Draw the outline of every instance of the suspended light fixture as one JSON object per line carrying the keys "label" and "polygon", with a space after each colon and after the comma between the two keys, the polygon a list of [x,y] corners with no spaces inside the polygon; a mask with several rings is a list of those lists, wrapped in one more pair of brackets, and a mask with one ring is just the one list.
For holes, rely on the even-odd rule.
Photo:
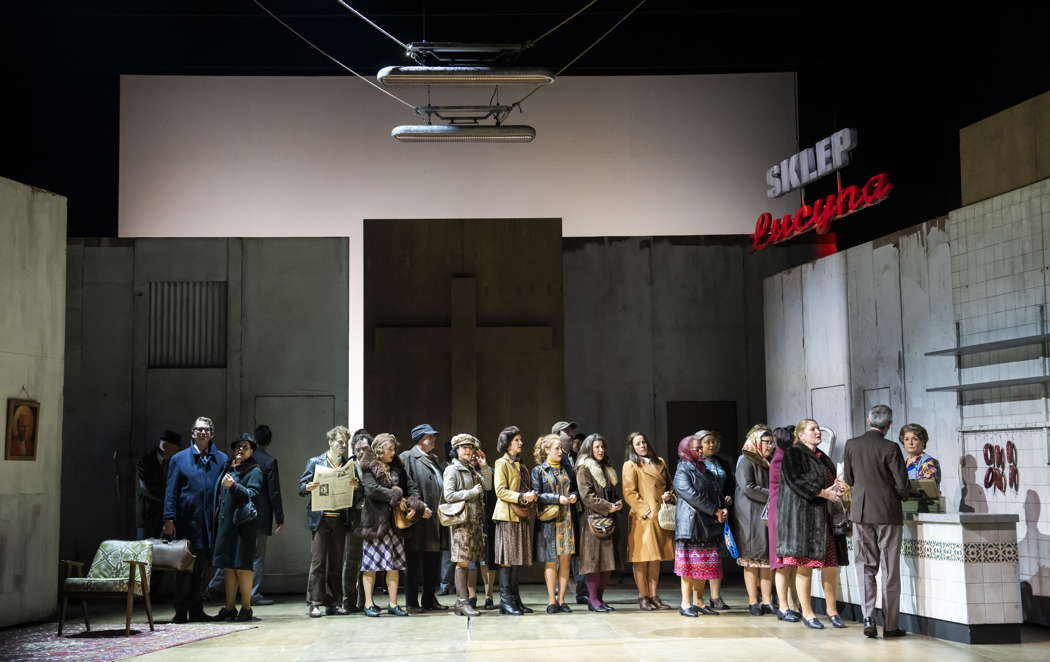
{"label": "suspended light fixture", "polygon": [[379,71],[377,77],[379,82],[387,86],[439,85],[474,86],[509,85],[548,85],[554,82],[554,75],[549,69],[535,68],[518,68],[475,66],[450,66],[446,67],[414,66],[388,66]]}
{"label": "suspended light fixture", "polygon": [[397,126],[391,131],[391,136],[400,142],[467,142],[490,143],[504,142],[517,143],[530,143],[535,137],[536,133],[533,127],[521,125],[463,125],[451,124],[442,125]]}

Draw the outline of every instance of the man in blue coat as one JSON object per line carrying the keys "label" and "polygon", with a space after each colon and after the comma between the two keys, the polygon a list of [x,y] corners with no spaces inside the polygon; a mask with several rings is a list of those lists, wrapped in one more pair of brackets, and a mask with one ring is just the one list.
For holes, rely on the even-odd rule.
{"label": "man in blue coat", "polygon": [[172,456],[169,464],[165,496],[163,533],[166,537],[187,538],[196,558],[192,572],[176,574],[174,623],[184,623],[190,621],[211,621],[210,617],[203,611],[202,582],[210,559],[214,532],[212,526],[215,487],[229,456],[217,449],[212,440],[214,427],[211,418],[198,417],[192,429],[193,444]]}

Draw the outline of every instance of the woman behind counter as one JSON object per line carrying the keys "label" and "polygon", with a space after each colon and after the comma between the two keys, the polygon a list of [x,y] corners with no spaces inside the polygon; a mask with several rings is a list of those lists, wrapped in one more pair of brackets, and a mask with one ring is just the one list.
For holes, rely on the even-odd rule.
{"label": "woman behind counter", "polygon": [[672,608],[661,600],[657,594],[661,561],[670,561],[674,559],[673,532],[663,529],[658,522],[658,514],[663,503],[672,503],[674,498],[667,466],[664,460],[656,455],[644,434],[633,431],[627,436],[626,460],[622,466],[623,496],[630,509],[628,523],[627,549],[628,559],[632,564],[640,609],[650,611]]}
{"label": "woman behind counter", "polygon": [[[739,550],[738,565],[742,565],[749,606],[749,614],[760,617],[763,613],[774,613],[772,606],[772,575],[769,563],[768,525],[762,516],[768,504],[769,494],[769,459],[775,447],[772,432],[765,424],[759,424],[751,428],[742,447],[736,468],[734,510],[736,523],[735,537]],[[759,588],[761,592],[761,603],[759,603]]]}
{"label": "woman behind counter", "polygon": [[899,439],[906,452],[905,462],[909,479],[933,479],[939,486],[941,479],[941,469],[938,461],[925,452],[929,439],[928,433],[923,426],[916,424],[907,424],[901,427],[899,434]]}
{"label": "woman behind counter", "polygon": [[572,482],[568,469],[561,464],[563,452],[560,436],[551,434],[538,439],[534,449],[534,459],[536,464],[531,473],[532,490],[537,493],[540,506],[535,538],[535,559],[545,564],[544,577],[548,595],[548,604],[545,611],[549,614],[568,613],[572,611],[565,601],[571,569],[571,558],[576,549],[573,526],[572,505],[577,502],[577,495],[570,490]]}
{"label": "woman behind counter", "polygon": [[[588,610],[596,612],[609,612],[614,610],[604,599],[604,590],[611,572],[618,567],[616,538],[618,534],[615,513],[623,509],[624,503],[619,498],[617,490],[618,479],[615,470],[608,465],[606,439],[598,434],[591,434],[583,442],[578,456],[576,478],[584,513],[580,528],[580,572],[584,574],[588,593]],[[611,534],[599,533],[601,527],[612,526]]]}
{"label": "woman behind counter", "polygon": [[443,473],[443,496],[444,504],[464,503],[465,521],[450,527],[450,557],[455,566],[455,584],[457,595],[455,614],[471,617],[481,615],[470,602],[470,577],[469,566],[473,563],[477,567],[484,555],[484,541],[481,517],[483,513],[482,493],[484,488],[481,474],[474,467],[474,456],[478,443],[476,438],[468,434],[458,434],[452,438],[451,443],[455,458]]}
{"label": "woman behind counter", "polygon": [[[213,619],[219,621],[253,621],[251,603],[253,572],[253,561],[255,554],[258,522],[256,518],[243,523],[239,527],[235,521],[235,514],[239,508],[255,497],[262,488],[262,470],[251,456],[257,447],[253,437],[246,432],[231,446],[232,458],[223,469],[215,488],[215,544],[212,564],[224,569],[225,607]],[[239,588],[241,611],[237,612],[234,602]]]}
{"label": "woman behind counter", "polygon": [[821,580],[825,596],[827,615],[835,628],[846,627],[838,613],[837,604],[840,565],[849,565],[845,536],[834,535],[831,525],[831,518],[827,502],[841,503],[841,491],[846,485],[836,478],[836,468],[829,458],[817,448],[821,442],[821,431],[816,421],[804,418],[795,426],[795,436],[798,442],[785,452],[782,473],[783,484],[780,491],[778,505],[777,550],[783,564],[796,566],[796,588],[802,611],[802,621],[808,628],[823,629],[824,625],[815,617],[811,602],[811,582],[813,568],[821,568]]}

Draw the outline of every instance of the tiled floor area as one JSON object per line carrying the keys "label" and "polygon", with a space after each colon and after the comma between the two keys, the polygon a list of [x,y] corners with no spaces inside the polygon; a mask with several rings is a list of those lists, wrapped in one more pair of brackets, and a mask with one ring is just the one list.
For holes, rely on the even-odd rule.
{"label": "tiled floor area", "polygon": [[[740,590],[727,590],[724,597],[735,610],[720,615],[688,619],[674,611],[644,612],[638,610],[634,592],[625,588],[608,590],[606,597],[618,610],[610,614],[594,614],[574,605],[574,614],[552,615],[541,614],[546,595],[538,586],[527,586],[522,597],[538,613],[521,617],[500,616],[494,611],[473,619],[469,633],[466,618],[430,613],[401,618],[387,615],[372,619],[360,615],[307,619],[303,604],[286,595],[287,602],[256,609],[258,628],[168,649],[138,658],[149,660],[252,660],[262,662],[351,660],[441,662],[445,660],[500,662],[599,662],[629,660],[688,662],[706,657],[719,662],[777,660],[834,660],[840,662],[925,660],[931,662],[977,661],[1044,662],[1050,659],[1050,629],[1025,628],[1025,643],[1018,645],[970,646],[919,636],[893,640],[863,638],[860,625],[850,622],[848,629],[814,631],[797,624],[779,622],[774,616],[752,617],[742,608],[746,602]],[[668,586],[660,594],[669,604],[677,601],[676,591]],[[158,618],[171,618],[170,608],[160,608]],[[115,623],[116,615],[97,619]],[[376,603],[385,604],[384,595]]]}

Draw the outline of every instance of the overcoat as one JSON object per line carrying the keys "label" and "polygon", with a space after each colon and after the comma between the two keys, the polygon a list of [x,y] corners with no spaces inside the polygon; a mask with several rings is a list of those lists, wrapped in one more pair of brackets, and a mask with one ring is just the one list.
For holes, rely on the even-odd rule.
{"label": "overcoat", "polygon": [[754,453],[745,450],[738,459],[735,476],[736,489],[734,497],[735,520],[734,535],[742,559],[759,560],[768,559],[769,547],[767,521],[760,518],[769,498],[769,473],[768,462]]}
{"label": "overcoat", "polygon": [[644,462],[637,464],[629,460],[623,464],[622,471],[624,500],[629,507],[627,541],[627,560],[631,562],[669,561],[674,559],[673,532],[659,527],[658,515],[662,502],[663,493],[671,489],[670,480],[666,464],[662,459],[658,462]]}
{"label": "overcoat", "polygon": [[691,461],[681,460],[676,469],[673,485],[677,500],[676,505],[676,519],[675,540],[702,545],[714,544],[721,539],[723,527],[718,521],[715,513],[722,507],[720,500],[720,491],[714,477]]}
{"label": "overcoat", "polygon": [[411,481],[416,485],[418,496],[433,512],[432,518],[422,520],[408,529],[405,541],[406,549],[410,550],[436,552],[447,546],[447,532],[440,526],[437,515],[437,507],[442,502],[443,482],[443,473],[447,465],[439,460],[434,454],[424,452],[416,445],[400,454],[400,460]]}
{"label": "overcoat", "polygon": [[[256,500],[256,509],[258,497],[263,488],[263,476],[261,468],[254,458],[250,458],[236,467],[231,467],[228,463],[224,466],[214,487],[215,512],[213,521],[215,527],[212,565],[217,568],[228,568],[244,570],[252,570],[258,531],[262,524],[258,518],[238,526],[234,522],[234,513],[250,499]],[[222,486],[222,478],[227,472],[233,476],[235,484],[228,488]]]}
{"label": "overcoat", "polygon": [[[834,482],[828,480],[828,472],[834,478],[835,466],[824,453],[811,451],[802,443],[789,447],[784,453],[777,507],[777,556],[824,560],[827,552],[827,537],[830,533],[830,518],[827,500],[816,495]],[[845,536],[835,536],[836,553],[840,565],[848,565],[848,560]]]}
{"label": "overcoat", "polygon": [[598,538],[591,529],[587,521],[588,517],[594,515],[615,517],[615,513],[611,513],[611,508],[618,499],[616,473],[611,467],[602,467],[594,458],[584,457],[578,461],[576,478],[579,491],[580,501],[583,505],[578,548],[580,571],[583,574],[616,570],[619,566],[617,555],[617,539],[621,534],[619,521],[611,537],[604,539]]}
{"label": "overcoat", "polygon": [[463,464],[458,458],[444,468],[443,479],[443,502],[454,503],[465,501],[466,523],[450,527],[450,558],[453,563],[465,561],[479,561],[483,559],[484,550],[482,530],[482,517],[484,508],[482,492],[476,493],[471,492],[475,485],[482,484],[482,476],[478,471]]}
{"label": "overcoat", "polygon": [[227,454],[218,449],[212,441],[205,453],[209,458],[204,460],[195,443],[173,455],[169,462],[164,505],[164,520],[174,520],[177,538],[187,538],[194,549],[209,549],[213,541],[214,488],[224,466],[229,460]]}
{"label": "overcoat", "polygon": [[258,511],[261,531],[267,535],[272,535],[273,524],[281,525],[284,521],[283,503],[281,494],[278,461],[265,448],[260,446],[251,456],[258,464],[263,474],[263,487],[256,500]]}
{"label": "overcoat", "polygon": [[[416,513],[415,518],[421,519],[425,508],[418,496],[418,490],[396,455],[388,466],[376,457],[364,465],[361,477],[364,494],[360,528],[354,531],[361,538],[371,540],[381,540],[387,531],[393,527],[392,510],[400,505],[401,499],[407,499],[410,508]],[[404,536],[404,530],[394,528],[395,533]],[[419,521],[412,526],[420,526]]]}

